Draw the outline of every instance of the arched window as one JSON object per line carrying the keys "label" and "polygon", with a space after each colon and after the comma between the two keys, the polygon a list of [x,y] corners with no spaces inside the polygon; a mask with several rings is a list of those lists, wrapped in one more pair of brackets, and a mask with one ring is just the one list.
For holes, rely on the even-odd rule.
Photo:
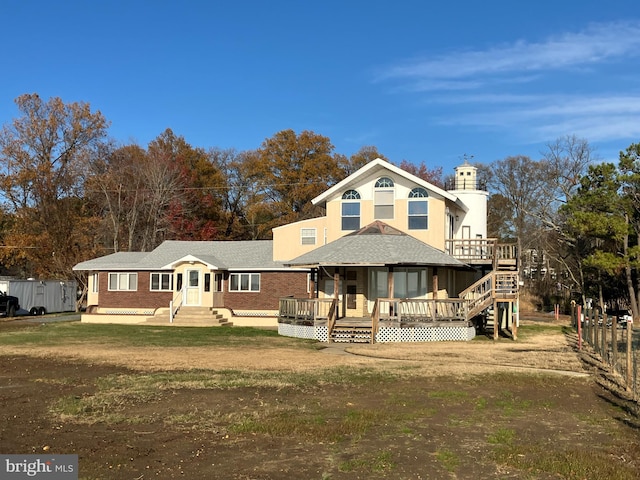
{"label": "arched window", "polygon": [[343,194],[342,199],[345,200],[358,200],[361,198],[359,193],[355,190],[348,190]]}
{"label": "arched window", "polygon": [[409,194],[409,198],[425,198],[429,197],[427,192],[424,188],[420,187],[415,187],[417,188],[412,189],[410,193]]}
{"label": "arched window", "polygon": [[346,190],[342,197],[342,230],[358,230],[360,227],[360,194],[355,190]]}
{"label": "arched window", "polygon": [[412,189],[408,197],[408,228],[412,230],[426,230],[428,227],[428,193],[423,187],[417,187]]}
{"label": "arched window", "polygon": [[382,177],[376,181],[375,188],[393,188],[394,184],[393,180],[387,177]]}
{"label": "arched window", "polygon": [[394,219],[394,184],[393,180],[387,177],[381,177],[376,181],[374,189],[374,215],[375,219]]}

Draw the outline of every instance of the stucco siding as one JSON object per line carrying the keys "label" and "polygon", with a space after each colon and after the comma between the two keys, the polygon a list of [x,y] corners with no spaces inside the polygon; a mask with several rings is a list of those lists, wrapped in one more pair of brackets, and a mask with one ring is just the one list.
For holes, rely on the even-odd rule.
{"label": "stucco siding", "polygon": [[[325,228],[327,227],[327,217],[319,217],[293,223],[279,227],[273,229],[273,261],[284,261],[293,259],[318,247],[324,245]],[[301,233],[302,229],[315,229],[316,237],[314,244],[302,244]]]}

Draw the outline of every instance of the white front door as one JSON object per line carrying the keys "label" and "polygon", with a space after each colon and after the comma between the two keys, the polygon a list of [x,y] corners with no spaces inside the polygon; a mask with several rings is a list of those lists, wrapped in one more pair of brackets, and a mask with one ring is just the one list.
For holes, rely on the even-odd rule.
{"label": "white front door", "polygon": [[184,304],[188,306],[201,306],[201,286],[200,288],[201,279],[200,281],[201,273],[199,269],[186,269],[186,285],[185,300]]}

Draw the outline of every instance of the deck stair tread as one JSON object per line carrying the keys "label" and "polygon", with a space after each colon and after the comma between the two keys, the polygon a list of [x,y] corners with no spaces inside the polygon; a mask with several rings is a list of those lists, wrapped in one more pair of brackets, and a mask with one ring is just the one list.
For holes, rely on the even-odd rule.
{"label": "deck stair tread", "polygon": [[371,343],[372,329],[370,319],[367,324],[362,324],[362,320],[346,320],[342,323],[336,324],[332,330],[331,335],[331,342],[336,343]]}

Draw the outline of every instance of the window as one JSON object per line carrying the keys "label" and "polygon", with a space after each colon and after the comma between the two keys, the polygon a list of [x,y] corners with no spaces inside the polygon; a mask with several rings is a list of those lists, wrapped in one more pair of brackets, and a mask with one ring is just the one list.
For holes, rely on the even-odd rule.
{"label": "window", "polygon": [[223,274],[221,273],[215,273],[214,280],[214,284],[215,292],[222,292],[223,290]]}
{"label": "window", "polygon": [[351,202],[347,203],[342,203],[342,230],[358,230],[360,227],[360,203]]}
{"label": "window", "polygon": [[316,243],[316,229],[314,228],[302,228],[301,231],[301,244],[304,245],[315,245]]}
{"label": "window", "polygon": [[206,292],[210,292],[211,290],[211,274],[209,273],[205,273],[204,278],[204,291]]}
{"label": "window", "polygon": [[405,268],[396,268],[393,273],[394,285],[394,298],[425,298],[427,294],[427,269]]}
{"label": "window", "polygon": [[92,293],[98,293],[99,291],[99,274],[97,273],[93,274],[92,275]]}
{"label": "window", "polygon": [[231,273],[229,279],[229,291],[248,292],[260,292],[260,273]]}
{"label": "window", "polygon": [[360,227],[360,194],[354,190],[347,190],[342,197],[343,201],[342,206],[342,230],[358,230]]}
{"label": "window", "polygon": [[137,273],[109,273],[109,281],[108,290],[113,291],[137,291]]}
{"label": "window", "polygon": [[176,282],[176,292],[181,291],[182,289],[183,279],[183,275],[182,273],[178,273],[177,275]]}
{"label": "window", "polygon": [[361,198],[359,193],[355,190],[352,189],[345,192],[342,197],[343,200],[360,200]]}
{"label": "window", "polygon": [[423,188],[417,187],[412,189],[409,195],[408,208],[408,228],[414,230],[420,229],[425,230],[428,228],[428,192]]}
{"label": "window", "polygon": [[172,273],[151,273],[150,280],[150,291],[172,291]]}
{"label": "window", "polygon": [[374,191],[374,215],[375,219],[394,219],[394,181],[387,177],[382,177],[376,181]]}

